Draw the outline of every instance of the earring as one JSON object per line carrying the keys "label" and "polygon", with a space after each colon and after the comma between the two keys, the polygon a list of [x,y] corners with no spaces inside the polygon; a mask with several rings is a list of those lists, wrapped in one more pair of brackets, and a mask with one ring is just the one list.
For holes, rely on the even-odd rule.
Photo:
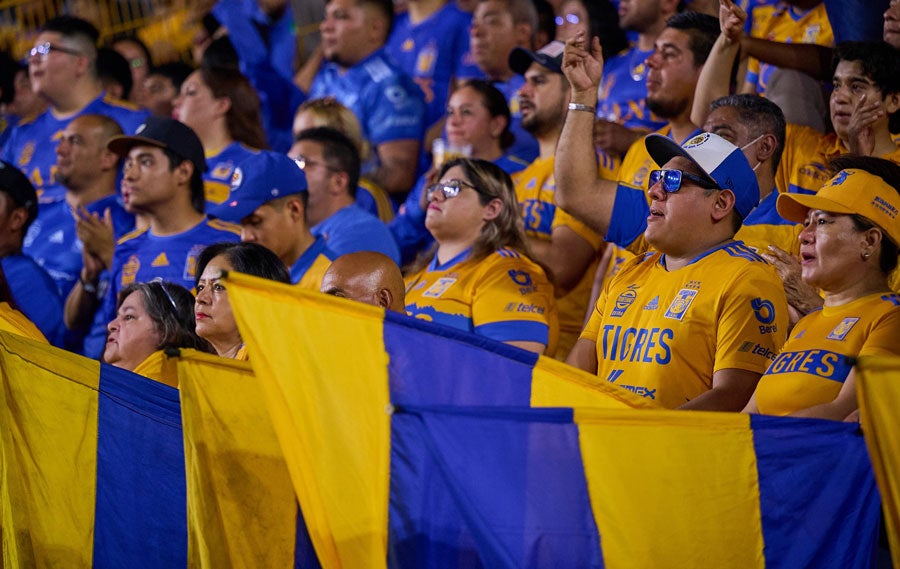
{"label": "earring", "polygon": [[862,257],[865,261],[866,260],[870,257],[871,252],[867,250],[862,253]]}

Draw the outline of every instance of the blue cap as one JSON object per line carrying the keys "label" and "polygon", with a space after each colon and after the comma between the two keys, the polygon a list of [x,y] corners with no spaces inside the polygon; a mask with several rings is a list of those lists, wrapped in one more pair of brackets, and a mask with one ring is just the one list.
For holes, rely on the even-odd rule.
{"label": "blue cap", "polygon": [[241,162],[233,172],[229,196],[223,203],[214,206],[208,205],[208,214],[226,221],[237,223],[254,212],[258,207],[272,200],[291,195],[299,194],[308,190],[307,180],[303,172],[295,161],[283,154],[262,150]]}

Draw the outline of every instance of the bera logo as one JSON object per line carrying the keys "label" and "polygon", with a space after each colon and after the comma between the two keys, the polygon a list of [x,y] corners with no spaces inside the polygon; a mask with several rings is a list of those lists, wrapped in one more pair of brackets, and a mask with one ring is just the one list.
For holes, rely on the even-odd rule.
{"label": "bera logo", "polygon": [[777,331],[777,325],[773,324],[776,314],[774,304],[770,301],[757,297],[751,301],[751,307],[757,320],[761,323],[758,330],[762,334],[773,333]]}

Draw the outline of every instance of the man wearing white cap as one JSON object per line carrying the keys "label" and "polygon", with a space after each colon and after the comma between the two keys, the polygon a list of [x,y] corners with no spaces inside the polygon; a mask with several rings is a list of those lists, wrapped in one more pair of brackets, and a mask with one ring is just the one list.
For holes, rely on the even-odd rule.
{"label": "man wearing white cap", "polygon": [[759,202],[759,186],[743,151],[715,134],[705,133],[690,139],[681,147],[667,137],[652,134],[645,139],[646,149],[660,169],[649,172],[648,206],[645,199],[635,200],[634,217],[638,218],[637,206],[644,203],[646,220],[645,239],[654,250],[628,261],[614,279],[607,283],[586,326],[567,362],[670,408],[734,411],[744,408],[759,379],[784,342],[787,329],[787,304],[782,285],[772,267],[745,245],[733,238],[742,221]]}

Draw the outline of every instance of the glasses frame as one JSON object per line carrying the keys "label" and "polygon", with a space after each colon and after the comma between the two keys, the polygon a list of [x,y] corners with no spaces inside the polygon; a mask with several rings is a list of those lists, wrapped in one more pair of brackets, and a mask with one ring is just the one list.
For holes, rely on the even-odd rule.
{"label": "glasses frame", "polygon": [[433,194],[440,190],[444,199],[451,199],[457,197],[463,187],[469,188],[484,196],[491,198],[495,198],[468,182],[458,179],[452,179],[445,182],[438,182],[425,188],[425,193],[426,201],[431,201]]}
{"label": "glasses frame", "polygon": [[676,193],[682,189],[682,184],[685,179],[699,186],[704,189],[715,190],[722,189],[712,181],[678,169],[657,169],[650,172],[648,178],[648,189],[661,181],[663,190],[667,193]]}
{"label": "glasses frame", "polygon": [[56,51],[75,56],[82,56],[83,54],[79,51],[72,48],[56,45],[55,45],[48,41],[37,45],[31,48],[29,52],[29,59],[34,58],[39,58],[42,60],[46,60],[49,56],[51,52]]}
{"label": "glasses frame", "polygon": [[305,172],[308,166],[315,166],[319,165],[323,166],[327,170],[333,172],[338,171],[330,166],[324,161],[315,160],[308,158],[302,155],[297,155],[293,160],[300,169]]}

